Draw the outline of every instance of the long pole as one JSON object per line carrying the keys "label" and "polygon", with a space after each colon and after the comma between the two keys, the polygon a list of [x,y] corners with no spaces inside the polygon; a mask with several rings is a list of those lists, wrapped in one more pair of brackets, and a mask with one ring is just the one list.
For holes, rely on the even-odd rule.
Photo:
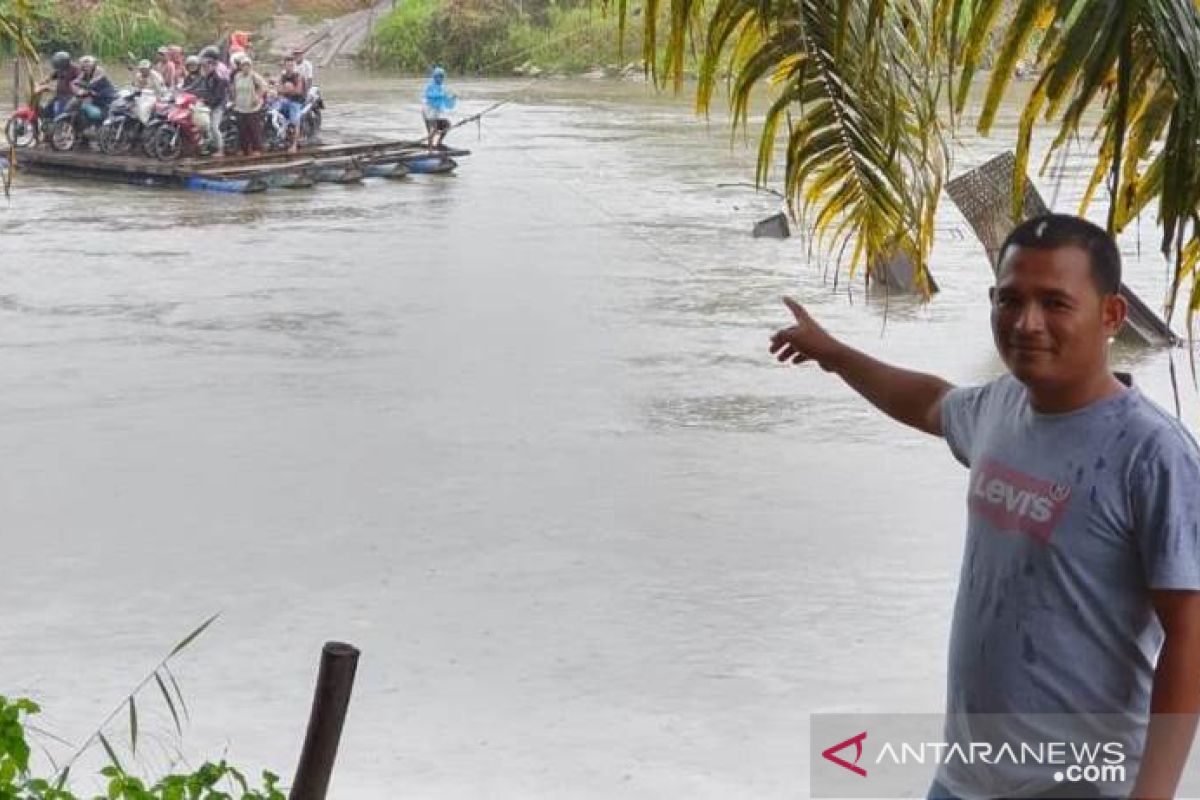
{"label": "long pole", "polygon": [[14,54],[13,81],[13,88],[12,103],[14,110],[21,105],[20,98],[21,68],[21,58],[19,53]]}
{"label": "long pole", "polygon": [[305,740],[290,793],[290,800],[325,800],[349,703],[360,651],[352,645],[338,642],[328,642],[324,646]]}

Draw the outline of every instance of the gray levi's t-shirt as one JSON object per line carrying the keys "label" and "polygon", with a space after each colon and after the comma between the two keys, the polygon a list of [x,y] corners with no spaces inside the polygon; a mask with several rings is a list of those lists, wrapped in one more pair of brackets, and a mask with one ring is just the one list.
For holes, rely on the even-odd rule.
{"label": "gray levi's t-shirt", "polygon": [[[1034,412],[1024,385],[1007,375],[981,387],[951,389],[942,402],[942,431],[955,457],[970,468],[967,535],[950,640],[946,727],[948,742],[995,741],[995,734],[1014,740],[1078,741],[1085,717],[1052,718],[1039,715],[1105,714],[1096,739],[1124,743],[1126,782],[1099,785],[1108,793],[1125,797],[1135,778],[1149,715],[1153,671],[1164,636],[1149,596],[1152,589],[1200,590],[1200,450],[1185,428],[1133,387],[1066,415]],[[1046,791],[1056,787],[1052,769],[1036,764],[950,765],[940,768],[939,781],[963,798]],[[967,715],[1020,715],[976,718]]]}

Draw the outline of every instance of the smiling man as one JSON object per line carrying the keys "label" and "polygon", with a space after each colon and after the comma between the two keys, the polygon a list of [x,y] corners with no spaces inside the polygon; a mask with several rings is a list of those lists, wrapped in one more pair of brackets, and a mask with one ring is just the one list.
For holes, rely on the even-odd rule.
{"label": "smiling man", "polygon": [[[1050,215],[1026,221],[1005,242],[991,295],[993,340],[1010,373],[982,386],[956,388],[938,377],[897,369],[851,348],[824,331],[801,306],[785,298],[796,324],[774,334],[770,349],[782,363],[818,362],[893,419],[945,439],[953,455],[969,469],[967,536],[950,641],[947,702],[947,738],[959,742],[990,738],[1073,741],[1086,733],[1123,745],[1126,780],[1071,788],[1085,796],[1173,797],[1191,746],[1200,700],[1200,452],[1186,429],[1138,391],[1115,378],[1108,366],[1108,344],[1126,320],[1119,251],[1105,231],[1077,217]],[[1035,765],[1000,764],[941,769],[929,796],[951,798],[1065,796],[1052,771]]]}

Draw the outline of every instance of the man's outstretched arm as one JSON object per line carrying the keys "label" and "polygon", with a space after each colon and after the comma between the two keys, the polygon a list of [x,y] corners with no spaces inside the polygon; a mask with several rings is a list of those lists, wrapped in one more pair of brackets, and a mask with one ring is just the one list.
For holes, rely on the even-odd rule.
{"label": "man's outstretched arm", "polygon": [[857,392],[883,412],[902,423],[934,435],[942,436],[941,401],[952,385],[937,376],[901,369],[882,362],[848,346],[829,334],[817,324],[802,306],[786,296],[783,301],[794,317],[795,324],[779,331],[772,337],[770,349],[780,362],[802,363],[809,360],[817,362],[824,370],[835,373]]}

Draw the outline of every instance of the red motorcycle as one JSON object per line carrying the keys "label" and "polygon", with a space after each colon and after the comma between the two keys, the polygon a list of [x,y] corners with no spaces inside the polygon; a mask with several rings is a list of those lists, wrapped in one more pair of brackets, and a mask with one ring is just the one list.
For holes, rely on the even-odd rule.
{"label": "red motorcycle", "polygon": [[52,103],[42,107],[40,101],[43,92],[38,92],[32,105],[22,105],[13,112],[5,123],[4,132],[7,142],[14,147],[23,148],[33,147],[49,134],[53,120]]}
{"label": "red motorcycle", "polygon": [[191,154],[204,155],[210,153],[209,124],[205,124],[203,119],[210,113],[194,94],[181,93],[176,96],[174,103],[167,112],[166,119],[153,134],[153,150],[156,157],[165,161],[177,160],[186,152]]}

